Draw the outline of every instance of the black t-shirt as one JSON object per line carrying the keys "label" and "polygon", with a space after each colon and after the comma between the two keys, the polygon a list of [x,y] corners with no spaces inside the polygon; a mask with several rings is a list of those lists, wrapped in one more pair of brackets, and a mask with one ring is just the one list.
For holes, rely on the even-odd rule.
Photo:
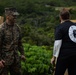
{"label": "black t-shirt", "polygon": [[70,21],[66,21],[62,23],[56,27],[55,34],[55,40],[62,40],[62,44],[60,50],[59,57],[68,57],[66,56],[76,55],[76,27],[75,23],[74,23]]}

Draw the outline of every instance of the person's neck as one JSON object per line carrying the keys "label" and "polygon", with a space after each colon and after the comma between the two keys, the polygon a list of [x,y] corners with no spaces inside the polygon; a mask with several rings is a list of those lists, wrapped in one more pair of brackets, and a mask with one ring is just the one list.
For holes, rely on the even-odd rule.
{"label": "person's neck", "polygon": [[62,23],[66,21],[69,21],[69,19],[65,20],[61,20],[61,24]]}
{"label": "person's neck", "polygon": [[6,23],[11,26],[12,25],[14,25],[14,23],[13,23],[8,20],[6,20]]}

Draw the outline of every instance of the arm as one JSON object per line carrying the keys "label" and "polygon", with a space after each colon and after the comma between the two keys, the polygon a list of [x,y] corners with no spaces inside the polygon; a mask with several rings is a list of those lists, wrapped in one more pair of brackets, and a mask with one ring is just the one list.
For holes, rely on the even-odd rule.
{"label": "arm", "polygon": [[62,40],[56,40],[54,43],[53,56],[51,60],[51,63],[55,65],[57,58],[59,54],[62,42]]}
{"label": "arm", "polygon": [[53,51],[53,56],[51,60],[51,63],[54,64],[55,64],[57,58],[58,58],[60,50],[62,43],[62,35],[63,37],[61,28],[57,27],[59,28],[56,28],[55,33],[55,39]]}
{"label": "arm", "polygon": [[24,55],[24,50],[22,44],[21,38],[20,37],[18,44],[18,49],[21,55]]}
{"label": "arm", "polygon": [[24,62],[26,59],[24,53],[24,51],[21,40],[20,38],[18,45],[18,49],[21,55],[21,58]]}
{"label": "arm", "polygon": [[21,28],[16,24],[17,28],[17,30],[19,33],[18,45],[18,49],[21,55],[24,55],[24,51],[22,43],[21,39],[22,40]]}
{"label": "arm", "polygon": [[22,38],[21,33],[19,28],[20,35],[19,33],[20,36],[19,37],[18,45],[18,49],[21,55],[21,58],[24,62],[26,58],[25,57],[24,51],[22,43],[21,39],[22,41]]}
{"label": "arm", "polygon": [[62,40],[56,40],[54,43],[53,55],[53,56],[57,58],[59,54],[61,45],[62,44]]}
{"label": "arm", "polygon": [[3,35],[3,31],[1,27],[0,30],[0,61],[2,58],[1,59],[2,55],[1,57],[2,50],[2,43],[3,39],[2,41]]}
{"label": "arm", "polygon": [[2,59],[2,44],[4,36],[4,33],[1,27],[0,28],[0,68],[3,68],[4,66],[5,61],[3,60]]}

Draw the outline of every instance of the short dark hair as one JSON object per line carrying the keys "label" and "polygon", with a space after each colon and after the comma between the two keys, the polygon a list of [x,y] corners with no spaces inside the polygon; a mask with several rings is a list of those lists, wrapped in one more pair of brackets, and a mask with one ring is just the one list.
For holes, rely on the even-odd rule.
{"label": "short dark hair", "polygon": [[71,19],[70,18],[70,13],[68,9],[64,8],[60,11],[60,15],[63,20]]}

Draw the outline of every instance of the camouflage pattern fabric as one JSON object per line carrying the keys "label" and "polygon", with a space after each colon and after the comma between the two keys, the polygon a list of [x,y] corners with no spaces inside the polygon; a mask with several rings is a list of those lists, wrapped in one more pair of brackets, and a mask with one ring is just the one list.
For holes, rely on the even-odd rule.
{"label": "camouflage pattern fabric", "polygon": [[12,65],[6,66],[8,65],[5,66],[0,74],[1,75],[8,75],[9,72],[10,74],[11,75],[22,75],[21,72],[21,66],[20,62],[16,63],[15,61]]}
{"label": "camouflage pattern fabric", "polygon": [[2,58],[5,62],[5,64],[6,66],[11,65],[14,63],[14,59],[16,64],[17,63],[20,62],[20,57],[18,52],[20,52],[21,55],[24,55],[24,51],[21,40],[21,34],[20,29],[16,24],[12,25],[8,25],[5,21],[1,26],[0,24],[0,60],[2,60]]}

